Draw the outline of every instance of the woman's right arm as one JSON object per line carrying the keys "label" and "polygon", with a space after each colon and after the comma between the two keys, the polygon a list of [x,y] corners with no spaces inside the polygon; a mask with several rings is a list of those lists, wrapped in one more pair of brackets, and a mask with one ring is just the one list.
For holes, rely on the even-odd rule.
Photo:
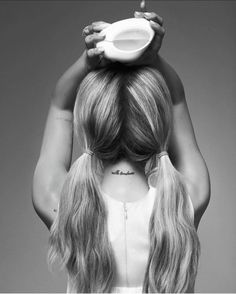
{"label": "woman's right arm", "polygon": [[155,68],[161,72],[169,88],[172,100],[173,108],[173,129],[171,134],[168,152],[173,163],[177,170],[186,178],[188,193],[190,195],[194,208],[195,213],[194,215],[195,227],[197,228],[201,218],[208,205],[210,198],[210,179],[207,167],[198,145],[196,139],[185,96],[184,88],[181,80],[176,72],[158,53],[161,46],[165,31],[163,27],[163,19],[154,12],[135,12],[134,17],[144,17],[149,20],[151,26],[155,32],[155,35],[150,45],[141,57],[132,64],[140,65],[144,64]]}
{"label": "woman's right arm", "polygon": [[194,207],[195,215],[195,227],[198,227],[200,220],[208,205],[210,198],[210,179],[207,166],[198,146],[193,127],[188,108],[185,96],[184,88],[181,80],[175,70],[159,55],[158,56],[156,64],[157,69],[161,72],[165,79],[171,94],[173,109],[173,128],[170,139],[169,149],[168,151],[172,161],[178,171],[186,177],[188,183],[189,193]]}

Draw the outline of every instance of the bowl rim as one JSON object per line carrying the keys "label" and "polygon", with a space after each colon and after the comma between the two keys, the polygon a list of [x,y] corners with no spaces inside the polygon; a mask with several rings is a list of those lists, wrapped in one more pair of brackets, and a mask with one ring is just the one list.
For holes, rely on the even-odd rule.
{"label": "bowl rim", "polygon": [[[111,44],[114,48],[116,50],[119,52],[125,53],[129,55],[129,54],[136,53],[137,53],[142,50],[146,48],[151,42],[153,38],[155,33],[151,27],[150,25],[150,30],[145,30],[145,29],[143,30],[149,34],[149,38],[146,44],[145,44],[141,47],[137,49],[131,50],[122,50],[113,45],[113,40],[108,40],[104,39],[103,42],[107,42],[111,43]],[[149,21],[143,18],[129,18],[127,19],[123,19],[115,22],[111,24],[111,26],[110,26],[103,31],[108,30],[111,28],[112,25],[117,26],[121,23],[130,22],[140,22],[141,19],[141,22],[146,21],[143,23],[149,24]]]}

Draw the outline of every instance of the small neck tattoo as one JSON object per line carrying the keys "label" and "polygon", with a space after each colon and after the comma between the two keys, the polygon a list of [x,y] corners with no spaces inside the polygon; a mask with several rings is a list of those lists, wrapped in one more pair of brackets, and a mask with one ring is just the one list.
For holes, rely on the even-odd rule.
{"label": "small neck tattoo", "polygon": [[132,175],[136,173],[128,171],[126,172],[122,172],[121,170],[118,170],[110,172],[115,175]]}

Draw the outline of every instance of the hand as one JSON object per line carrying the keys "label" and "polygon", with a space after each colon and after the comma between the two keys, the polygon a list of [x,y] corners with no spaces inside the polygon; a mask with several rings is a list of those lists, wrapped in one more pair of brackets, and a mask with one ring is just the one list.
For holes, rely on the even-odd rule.
{"label": "hand", "polygon": [[151,26],[155,32],[155,34],[151,43],[140,57],[132,62],[128,63],[125,64],[128,65],[153,65],[158,56],[158,53],[162,44],[162,41],[165,33],[165,29],[163,27],[163,20],[160,16],[153,12],[135,12],[134,14],[135,18],[138,18],[143,17],[148,20],[149,20]]}
{"label": "hand", "polygon": [[98,22],[93,22],[92,24],[85,27],[82,34],[85,38],[86,51],[85,56],[87,66],[89,71],[93,70],[94,69],[105,67],[109,65],[112,61],[104,57],[104,51],[101,51],[100,48],[96,48],[96,43],[97,43],[105,39],[105,36],[103,36],[99,33],[104,29],[110,25],[111,24],[106,22],[100,21],[96,21]]}

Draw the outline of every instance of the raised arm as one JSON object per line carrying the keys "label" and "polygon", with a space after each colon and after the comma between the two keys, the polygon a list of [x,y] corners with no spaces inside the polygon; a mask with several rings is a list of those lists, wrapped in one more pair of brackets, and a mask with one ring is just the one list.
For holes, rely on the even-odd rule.
{"label": "raised arm", "polygon": [[71,164],[73,141],[73,108],[76,95],[76,90],[80,82],[85,76],[87,72],[82,58],[79,58],[62,76],[58,81],[52,95],[41,147],[40,153],[33,177],[32,194],[33,205],[37,213],[49,229],[56,214],[59,201],[60,192],[66,176]]}
{"label": "raised arm", "polygon": [[198,145],[196,139],[187,104],[183,85],[178,75],[174,69],[160,56],[159,52],[165,32],[163,25],[163,19],[154,12],[135,12],[134,17],[144,17],[150,21],[150,25],[154,29],[155,35],[150,45],[141,57],[133,63],[137,65],[149,65],[159,70],[164,77],[170,91],[173,107],[173,128],[170,140],[169,148],[168,152],[175,167],[185,177],[187,185],[188,192],[191,198],[194,208],[195,214],[195,226],[197,229],[201,218],[208,205],[210,197],[210,180],[207,167]]}
{"label": "raised arm", "polygon": [[210,180],[208,170],[206,164],[198,146],[189,112],[187,104],[183,85],[177,73],[159,54],[155,65],[164,77],[170,90],[173,106],[173,129],[170,140],[169,150],[168,150],[172,161],[175,166],[185,177],[187,179],[189,192],[195,211],[195,226],[197,229],[201,218],[208,205],[210,198]]}
{"label": "raised arm", "polygon": [[43,137],[41,149],[34,173],[32,187],[32,200],[34,208],[38,215],[48,228],[49,230],[55,218],[59,203],[61,190],[71,165],[73,142],[73,112],[77,89],[84,78],[89,72],[97,67],[101,67],[106,65],[107,60],[100,60],[101,51],[98,51],[95,47],[95,43],[105,38],[97,35],[99,34],[93,32],[93,27],[98,32],[110,24],[103,22],[97,22],[89,26],[84,31],[86,49],[80,57],[60,78],[57,83],[53,92]]}

